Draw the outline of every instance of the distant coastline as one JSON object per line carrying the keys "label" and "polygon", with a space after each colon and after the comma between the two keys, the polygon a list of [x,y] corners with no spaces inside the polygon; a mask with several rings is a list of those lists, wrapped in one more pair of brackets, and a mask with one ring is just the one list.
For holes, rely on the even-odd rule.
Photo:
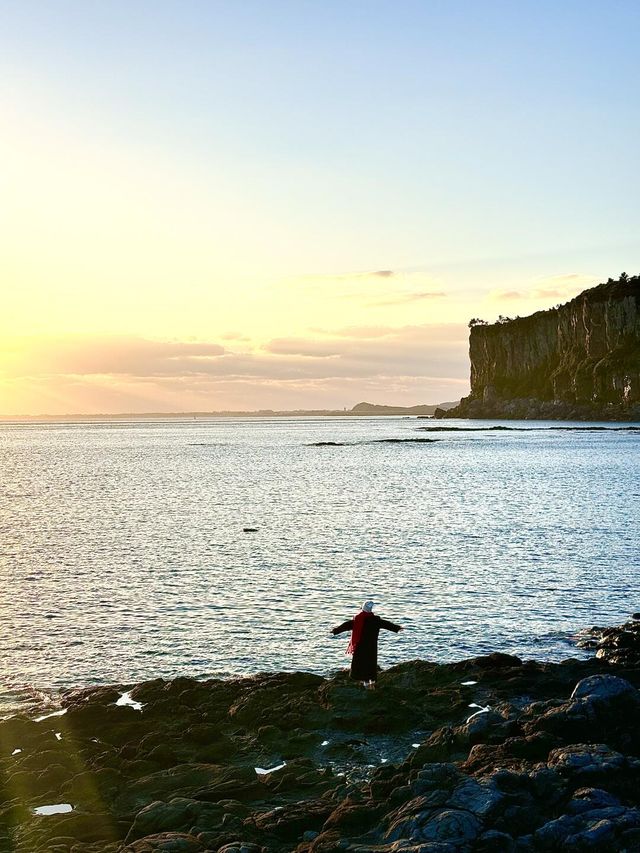
{"label": "distant coastline", "polygon": [[239,410],[175,412],[114,413],[73,413],[61,415],[40,414],[36,415],[0,416],[0,423],[65,422],[146,419],[174,419],[179,420],[204,418],[273,417],[353,417],[388,416],[432,416],[438,408],[445,411],[458,405],[460,401],[453,401],[436,404],[428,404],[406,407],[374,404],[365,402],[359,403],[350,409],[330,410],[321,409],[313,410],[277,410],[265,409],[249,411]]}

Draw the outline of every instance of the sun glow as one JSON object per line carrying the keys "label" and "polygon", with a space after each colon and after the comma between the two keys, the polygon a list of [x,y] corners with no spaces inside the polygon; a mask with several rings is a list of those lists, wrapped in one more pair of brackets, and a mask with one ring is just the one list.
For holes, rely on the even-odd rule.
{"label": "sun glow", "polygon": [[[454,81],[440,90],[424,82],[440,79],[438,52],[405,45],[382,75],[377,51],[365,52],[356,65],[350,47],[330,75],[320,74],[293,32],[281,31],[276,55],[238,66],[234,13],[209,10],[200,21],[188,3],[179,16],[194,25],[185,43],[170,10],[140,18],[137,28],[104,29],[105,44],[86,52],[96,20],[77,7],[72,28],[43,9],[36,20],[21,18],[21,6],[8,15],[0,62],[6,83],[0,89],[0,280],[4,286],[0,319],[0,415],[159,410],[344,407],[363,399],[400,404],[453,400],[468,388],[466,324],[471,317],[523,314],[558,303],[615,272],[620,254],[611,235],[637,234],[631,208],[623,216],[621,194],[600,186],[600,205],[612,191],[624,232],[613,222],[606,240],[600,215],[580,229],[585,178],[573,146],[568,160],[556,134],[537,136],[535,150],[529,150],[527,118],[510,141],[501,136],[500,108],[481,99],[495,88],[490,64],[473,65],[474,45],[468,45],[465,90],[478,96],[460,100]],[[540,198],[540,186],[555,183],[540,158],[546,149],[562,166],[563,197]],[[603,149],[596,128],[581,128],[580,141],[595,161]],[[195,33],[217,32],[226,20],[228,40],[213,54]],[[468,108],[467,103],[486,103],[486,116]],[[589,178],[599,174],[585,154]],[[123,59],[114,74],[113,50]],[[106,25],[118,13],[101,12]],[[389,50],[384,26],[379,45]],[[635,253],[621,264],[634,269]]]}

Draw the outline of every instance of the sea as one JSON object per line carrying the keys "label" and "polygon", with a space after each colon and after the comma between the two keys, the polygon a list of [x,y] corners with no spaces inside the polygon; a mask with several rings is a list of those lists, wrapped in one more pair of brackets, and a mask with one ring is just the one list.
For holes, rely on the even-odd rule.
{"label": "sea", "polygon": [[575,640],[589,626],[619,623],[640,607],[640,424],[498,422],[345,416],[95,420],[73,423],[0,423],[0,716],[68,688],[190,675],[199,679],[298,669],[328,674],[348,666],[347,635],[332,636],[329,629],[355,615],[364,599],[374,598],[378,614],[406,628],[401,634],[381,633],[379,661],[383,667],[418,658],[446,662],[498,651],[551,662],[586,655]]}

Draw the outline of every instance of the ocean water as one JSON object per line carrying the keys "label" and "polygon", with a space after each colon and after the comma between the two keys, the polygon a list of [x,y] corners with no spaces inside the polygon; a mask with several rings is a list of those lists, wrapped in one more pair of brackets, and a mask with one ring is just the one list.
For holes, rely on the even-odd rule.
{"label": "ocean water", "polygon": [[0,425],[0,710],[25,701],[39,691],[180,675],[206,677],[298,669],[327,673],[346,666],[347,635],[331,638],[328,629],[354,614],[364,598],[374,597],[378,614],[406,626],[404,633],[381,635],[380,661],[383,666],[414,658],[449,661],[496,650],[553,661],[584,654],[573,645],[574,634],[592,624],[616,623],[640,607],[640,427],[529,422],[492,423],[401,418],[248,418]]}

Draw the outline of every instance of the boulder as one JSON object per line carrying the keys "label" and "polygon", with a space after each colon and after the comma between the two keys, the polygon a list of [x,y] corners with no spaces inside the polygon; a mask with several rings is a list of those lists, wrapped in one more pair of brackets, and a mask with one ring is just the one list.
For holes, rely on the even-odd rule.
{"label": "boulder", "polygon": [[[574,744],[552,750],[548,758],[548,766],[558,771],[561,775],[580,781],[603,779],[620,773],[629,769],[633,761],[604,744]],[[636,759],[635,764],[640,765]]]}
{"label": "boulder", "polygon": [[473,779],[466,779],[457,786],[448,801],[448,805],[453,808],[465,810],[475,815],[482,820],[486,820],[498,811],[505,800],[505,796],[492,779],[479,780]]}
{"label": "boulder", "polygon": [[625,679],[611,675],[598,674],[586,677],[578,682],[571,695],[571,700],[587,699],[605,704],[614,704],[623,697],[630,699],[637,704],[640,700],[639,691]]}

